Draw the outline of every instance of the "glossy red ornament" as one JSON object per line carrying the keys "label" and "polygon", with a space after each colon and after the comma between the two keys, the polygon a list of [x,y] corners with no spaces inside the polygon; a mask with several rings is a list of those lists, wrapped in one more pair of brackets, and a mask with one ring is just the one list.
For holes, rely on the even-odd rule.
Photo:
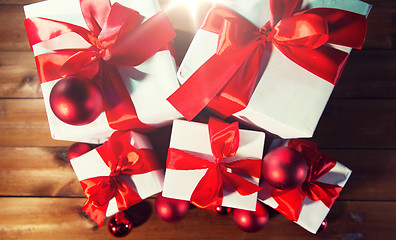
{"label": "glossy red ornament", "polygon": [[50,106],[55,115],[62,121],[68,124],[75,125],[85,125],[95,120],[100,115],[103,110],[103,97],[99,88],[93,81],[85,78],[73,76],[68,76],[57,82],[53,87],[50,94]]}
{"label": "glossy red ornament", "polygon": [[284,190],[296,188],[302,185],[302,184],[306,179],[308,172],[308,166],[303,156],[299,154],[296,150],[286,147],[279,147],[267,153],[264,157],[262,165],[262,174],[264,178],[269,184],[275,188]]}
{"label": "glossy red ornament", "polygon": [[321,224],[317,232],[319,233],[320,232],[325,230],[327,226],[327,219],[324,219],[324,220]]}
{"label": "glossy red ornament", "polygon": [[108,226],[108,230],[110,234],[116,237],[123,237],[129,234],[131,231],[133,227],[131,219],[128,215],[123,212],[119,212],[109,218]]}
{"label": "glossy red ornament", "polygon": [[161,192],[157,197],[155,203],[155,209],[158,216],[163,220],[169,222],[174,222],[179,221],[185,217],[189,211],[190,203],[187,201],[175,199],[163,197]]}
{"label": "glossy red ornament", "polygon": [[246,232],[257,232],[261,230],[268,222],[269,218],[269,214],[267,210],[263,204],[259,202],[257,202],[256,209],[256,211],[251,211],[239,209],[234,209],[233,212],[233,219],[236,225],[241,229]]}
{"label": "glossy red ornament", "polygon": [[215,213],[222,216],[230,214],[232,210],[232,208],[221,206],[217,206],[214,210]]}
{"label": "glossy red ornament", "polygon": [[74,158],[78,157],[91,150],[92,150],[92,147],[88,144],[86,143],[76,142],[69,147],[67,151],[67,157],[69,161]]}

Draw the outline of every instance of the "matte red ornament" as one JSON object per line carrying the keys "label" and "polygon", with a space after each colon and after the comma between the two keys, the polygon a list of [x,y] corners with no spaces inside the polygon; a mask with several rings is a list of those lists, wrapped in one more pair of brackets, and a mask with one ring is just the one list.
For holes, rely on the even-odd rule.
{"label": "matte red ornament", "polygon": [[73,144],[68,148],[67,153],[67,157],[69,161],[74,158],[78,157],[91,150],[92,150],[92,148],[89,144],[85,143],[78,142]]}
{"label": "matte red ornament", "polygon": [[216,214],[223,216],[226,215],[230,214],[232,212],[232,208],[221,206],[217,206],[214,210]]}
{"label": "matte red ornament", "polygon": [[133,227],[131,219],[128,215],[123,212],[118,212],[109,219],[108,225],[108,229],[111,235],[112,235],[116,237],[123,237],[129,234],[131,231]]}
{"label": "matte red ornament", "polygon": [[257,232],[264,228],[264,227],[268,222],[269,218],[269,214],[267,210],[263,204],[259,202],[257,202],[256,207],[256,211],[251,211],[239,209],[234,209],[233,212],[233,219],[236,225],[241,229],[246,232]]}
{"label": "matte red ornament", "polygon": [[269,184],[275,188],[283,190],[292,189],[299,187],[306,179],[308,172],[308,166],[304,158],[295,150],[291,148],[287,147],[280,147],[271,151],[267,154],[264,157],[262,165],[262,174],[264,178]]}
{"label": "matte red ornament", "polygon": [[174,222],[179,221],[185,217],[189,211],[190,203],[187,201],[175,199],[163,197],[161,192],[157,197],[155,203],[155,209],[158,216],[163,220],[169,222]]}
{"label": "matte red ornament", "polygon": [[88,79],[74,76],[68,76],[57,82],[53,87],[50,94],[50,105],[53,112],[60,120],[68,124],[75,125],[85,125],[95,120],[100,115],[103,110],[103,97],[99,88],[95,83]]}

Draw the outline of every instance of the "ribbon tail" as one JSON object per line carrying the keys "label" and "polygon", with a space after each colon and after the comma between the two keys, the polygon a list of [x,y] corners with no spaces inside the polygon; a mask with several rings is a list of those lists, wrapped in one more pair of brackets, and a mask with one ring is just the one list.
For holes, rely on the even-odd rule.
{"label": "ribbon tail", "polygon": [[129,175],[120,175],[118,180],[117,178],[118,183],[118,187],[117,192],[115,197],[117,205],[117,207],[119,211],[123,211],[136,204],[142,201],[143,200],[139,195],[131,186],[133,183]]}
{"label": "ribbon tail", "polygon": [[227,172],[228,171],[223,171],[223,178],[225,189],[227,185],[228,186],[230,191],[236,190],[237,192],[243,196],[251,195],[252,194],[261,190],[263,188],[235,174]]}
{"label": "ribbon tail", "polygon": [[287,57],[294,62],[305,69],[314,74],[334,85],[336,84],[340,76],[349,56],[346,52],[341,51],[325,45],[315,49],[311,49],[298,47],[288,46],[274,43],[279,50]]}
{"label": "ribbon tail", "polygon": [[208,103],[208,107],[219,115],[225,118],[230,116],[235,113],[240,111],[246,108],[249,102],[257,83],[260,74],[262,70],[262,65],[264,53],[264,47],[259,45],[240,67],[226,85],[222,91],[218,94]]}
{"label": "ribbon tail", "polygon": [[[187,120],[191,121],[199,112],[203,110],[210,101],[219,93],[235,74],[246,57],[246,51],[220,55],[216,54],[210,58],[177,90],[167,99]],[[224,59],[227,59],[227,64],[224,63]]]}
{"label": "ribbon tail", "polygon": [[102,76],[98,80],[103,90],[104,101],[105,105],[104,106],[107,117],[111,128],[119,130],[128,130],[132,129],[137,130],[147,130],[151,128],[151,127],[143,123],[139,120],[133,103],[128,92],[118,71],[117,67],[107,64],[103,64],[103,69]]}
{"label": "ribbon tail", "polygon": [[97,206],[92,203],[88,198],[85,203],[81,209],[81,211],[87,213],[90,218],[97,223],[99,227],[102,227],[103,224],[106,216],[106,214],[105,214],[108,207],[108,204],[101,206]]}
{"label": "ribbon tail", "polygon": [[218,167],[209,168],[205,174],[199,182],[191,195],[190,202],[200,208],[211,209],[215,207],[216,205],[221,204],[223,196],[223,186],[222,188],[223,182]]}
{"label": "ribbon tail", "polygon": [[[107,48],[104,58],[108,63],[119,65],[130,65],[135,66],[139,65],[155,54],[157,52],[162,49],[166,49],[168,44],[176,35],[171,22],[164,12],[159,12],[145,21],[141,25],[133,26],[136,22],[132,21],[132,26],[128,26],[128,22],[123,26],[122,35],[117,39],[116,43]],[[132,31],[129,34],[127,30]]]}
{"label": "ribbon tail", "polygon": [[289,191],[283,192],[280,194],[273,194],[276,196],[272,196],[274,200],[278,203],[278,207],[275,209],[292,221],[298,221],[302,206],[302,204],[305,198],[304,194],[300,188]]}

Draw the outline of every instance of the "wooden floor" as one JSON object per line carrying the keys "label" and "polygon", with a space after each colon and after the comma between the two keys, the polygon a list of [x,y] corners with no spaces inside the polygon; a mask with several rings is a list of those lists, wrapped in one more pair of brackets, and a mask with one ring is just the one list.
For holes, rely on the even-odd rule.
{"label": "wooden floor", "polygon": [[[278,214],[272,214],[269,224],[259,233],[244,233],[235,226],[230,216],[220,217],[207,210],[192,209],[183,221],[172,224],[160,220],[154,212],[145,211],[147,220],[133,229],[127,239],[330,239],[350,240],[367,239],[396,239],[396,54],[396,0],[365,0],[375,6],[369,17],[368,34],[363,51],[354,51],[321,119],[313,139],[324,152],[353,170],[352,176],[328,216],[328,228],[315,236]],[[111,239],[105,226],[101,229],[80,213],[80,208],[85,201],[80,185],[67,161],[61,159],[71,142],[51,140],[33,56],[30,50],[23,25],[24,17],[22,6],[38,0],[0,0],[0,239]],[[175,26],[178,35],[176,39],[177,53],[180,63],[196,27],[186,9],[180,7],[167,12]],[[164,162],[170,128],[166,127],[149,135]],[[137,207],[141,209],[154,204],[153,197]],[[171,0],[161,0],[164,9]],[[202,16],[202,11],[197,15]]]}

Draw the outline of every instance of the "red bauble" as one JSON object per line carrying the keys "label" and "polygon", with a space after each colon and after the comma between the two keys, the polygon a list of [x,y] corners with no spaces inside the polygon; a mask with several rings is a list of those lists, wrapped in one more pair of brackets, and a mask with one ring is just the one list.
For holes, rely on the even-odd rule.
{"label": "red bauble", "polygon": [[321,224],[317,232],[320,232],[325,230],[327,226],[327,219],[324,219],[324,220]]}
{"label": "red bauble", "polygon": [[262,167],[262,174],[264,178],[269,184],[275,188],[284,190],[296,188],[302,185],[302,184],[306,179],[308,171],[308,167],[306,162],[302,155],[301,155],[295,150],[291,148],[285,147],[280,147],[271,151],[264,156]]}
{"label": "red bauble", "polygon": [[224,216],[230,214],[232,210],[232,208],[220,206],[217,206],[214,210],[215,213],[219,215]]}
{"label": "red bauble", "polygon": [[100,90],[97,85],[88,79],[74,76],[68,76],[57,82],[53,87],[50,94],[50,106],[55,115],[62,121],[68,124],[75,125],[85,125],[95,120],[100,115],[103,110],[103,97]]}
{"label": "red bauble", "polygon": [[261,230],[268,222],[269,218],[269,214],[267,210],[263,204],[259,202],[257,202],[256,209],[256,211],[251,211],[239,209],[234,209],[233,212],[233,219],[236,225],[241,229],[246,232],[257,232]]}
{"label": "red bauble", "polygon": [[184,218],[187,214],[189,210],[190,205],[188,201],[181,200],[163,197],[161,192],[157,197],[155,203],[155,209],[158,216],[165,221],[170,222],[175,222],[180,220]]}
{"label": "red bauble", "polygon": [[67,157],[69,161],[74,158],[78,157],[91,150],[92,150],[92,148],[89,144],[85,143],[82,143],[78,142],[73,144],[68,148],[67,153]]}
{"label": "red bauble", "polygon": [[123,212],[118,212],[109,219],[108,225],[108,229],[111,235],[115,236],[116,237],[123,237],[129,234],[133,227],[132,224],[131,220],[129,216]]}

